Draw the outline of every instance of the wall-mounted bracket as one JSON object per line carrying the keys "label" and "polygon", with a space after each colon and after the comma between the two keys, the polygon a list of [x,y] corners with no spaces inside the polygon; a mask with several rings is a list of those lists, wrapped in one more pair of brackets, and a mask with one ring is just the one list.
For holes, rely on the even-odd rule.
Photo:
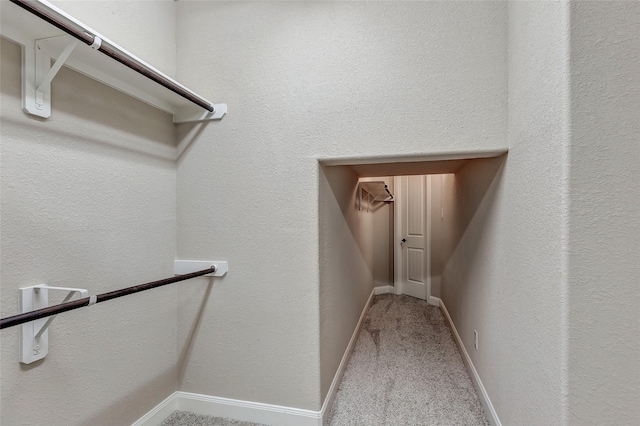
{"label": "wall-mounted bracket", "polygon": [[45,118],[51,117],[51,82],[78,44],[78,40],[71,39],[56,60],[54,66],[51,65],[52,57],[47,53],[46,44],[48,39],[35,40],[33,47],[25,45],[23,55],[22,79],[23,89],[23,107],[24,111],[30,114]]}
{"label": "wall-mounted bracket", "polygon": [[[0,1],[0,32],[2,36],[23,46],[23,109],[26,113],[44,118],[51,117],[51,95],[45,77],[50,80],[56,73],[50,74],[52,58],[56,60],[55,67],[65,66],[174,116],[174,123],[198,122],[221,119],[227,112],[226,104],[214,104],[126,50],[88,26],[44,0],[27,1]],[[73,49],[69,46],[72,40],[80,41]]]}
{"label": "wall-mounted bracket", "polygon": [[[48,352],[48,328],[56,316],[56,315],[29,322],[21,325],[18,333],[19,339],[19,351],[20,363],[29,364],[45,357]],[[88,297],[88,290],[76,288],[59,287],[49,286],[44,284],[34,286],[20,289],[20,313],[28,312],[48,307],[48,290],[67,291],[68,293],[62,303],[68,302],[72,298],[75,293],[79,293],[81,298]]]}
{"label": "wall-mounted bracket", "polygon": [[222,119],[227,112],[227,104],[213,104],[214,112],[210,112],[205,110],[195,108],[184,109],[178,112],[173,115],[173,123],[177,124],[209,121]]}
{"label": "wall-mounted bracket", "polygon": [[[366,198],[368,202],[367,209],[367,213],[372,203],[379,201],[384,202],[392,202],[394,198],[384,181],[361,181],[358,186],[358,201],[359,205],[358,209],[361,210],[363,198]],[[367,194],[363,197],[363,192]]]}
{"label": "wall-mounted bracket", "polygon": [[[25,45],[22,70],[23,74],[23,108],[27,113],[45,118],[51,117],[51,82],[62,66],[67,62],[75,68],[82,71],[86,74],[93,75],[99,74],[99,71],[92,70],[89,66],[80,64],[75,60],[70,58],[79,41],[68,36],[64,35],[35,40],[33,49]],[[227,104],[213,104],[214,111],[210,112],[199,107],[185,106],[173,112],[173,122],[177,124],[209,121],[222,119],[227,114]],[[102,75],[102,80],[113,87],[126,92],[131,92],[135,94],[136,90],[127,88],[125,83],[119,82],[106,75]],[[51,63],[53,58],[57,58],[52,67]],[[96,37],[99,46],[101,39]],[[138,97],[144,99],[143,94]],[[61,46],[65,46],[61,51]]]}
{"label": "wall-mounted bracket", "polygon": [[182,275],[206,269],[214,265],[216,266],[216,271],[211,274],[204,275],[204,277],[223,277],[228,271],[228,261],[215,261],[181,260],[174,260],[174,275]]}

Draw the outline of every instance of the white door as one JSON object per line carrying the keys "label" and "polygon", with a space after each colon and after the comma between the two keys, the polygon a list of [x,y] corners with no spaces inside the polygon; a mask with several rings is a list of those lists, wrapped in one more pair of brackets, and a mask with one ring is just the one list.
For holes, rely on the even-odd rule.
{"label": "white door", "polygon": [[430,176],[404,176],[396,178],[396,191],[399,195],[397,202],[396,222],[396,248],[398,255],[396,260],[397,268],[396,282],[397,286],[396,293],[404,294],[418,298],[428,300],[430,293],[430,250],[429,246],[430,226],[429,220],[430,201],[428,195],[430,183]]}

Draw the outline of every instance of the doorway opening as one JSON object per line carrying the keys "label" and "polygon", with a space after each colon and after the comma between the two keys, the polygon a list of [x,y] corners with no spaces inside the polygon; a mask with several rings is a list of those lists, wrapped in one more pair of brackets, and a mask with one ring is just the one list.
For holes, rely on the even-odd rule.
{"label": "doorway opening", "polygon": [[[446,154],[418,158],[354,159],[325,160],[320,163],[320,253],[321,263],[333,262],[331,275],[341,281],[336,275],[348,276],[372,283],[374,288],[397,294],[405,294],[426,300],[436,306],[440,295],[443,269],[451,244],[451,230],[447,228],[447,187],[455,191],[455,174],[470,162],[497,159],[505,154],[506,150],[472,153]],[[373,196],[364,198],[360,190],[363,183],[377,183],[381,185]],[[358,245],[358,254],[350,253],[344,246],[339,257],[325,249],[341,244],[353,247]],[[334,234],[335,227],[352,233],[353,242],[343,233]],[[321,294],[326,281],[321,267]],[[335,283],[334,278],[325,277]]]}
{"label": "doorway opening", "polygon": [[[325,275],[321,267],[321,294],[324,283],[343,281],[337,274],[352,281],[369,282],[379,292],[410,295],[437,305],[440,288],[443,259],[440,252],[443,245],[445,213],[442,197],[446,179],[454,179],[454,174],[473,159],[453,156],[426,161],[343,164],[338,161],[322,163],[320,176],[320,259],[332,264],[331,273]],[[336,253],[335,248],[340,245],[341,249]]]}
{"label": "doorway opening", "polygon": [[[421,321],[426,318],[436,319],[434,327],[441,329],[446,322],[453,323],[441,302],[442,295],[457,301],[459,286],[447,284],[459,280],[460,270],[457,264],[450,268],[453,250],[460,249],[460,239],[506,159],[501,152],[479,157],[440,158],[424,161],[375,163],[321,162],[319,173],[319,275],[321,386],[322,395],[327,395],[326,405],[330,406],[353,348],[361,327],[368,333],[360,333],[374,352],[390,342],[383,339],[382,324],[392,324],[388,337],[396,332],[419,337],[424,332]],[[370,306],[374,311],[382,309],[388,317],[376,325],[366,316]],[[404,315],[393,310],[405,305],[418,307],[418,311]],[[494,195],[490,195],[482,208],[489,206]],[[467,292],[474,296],[475,288]],[[458,334],[455,342],[461,344]],[[457,308],[465,301],[453,305]],[[474,249],[464,246],[461,250]],[[395,295],[412,296],[399,298]]]}
{"label": "doorway opening", "polygon": [[443,232],[444,210],[442,198],[442,188],[445,180],[449,174],[420,174],[416,175],[365,177],[358,178],[358,208],[371,216],[372,261],[371,268],[374,288],[396,294],[403,294],[425,300],[434,305],[438,305],[442,267],[441,244]]}

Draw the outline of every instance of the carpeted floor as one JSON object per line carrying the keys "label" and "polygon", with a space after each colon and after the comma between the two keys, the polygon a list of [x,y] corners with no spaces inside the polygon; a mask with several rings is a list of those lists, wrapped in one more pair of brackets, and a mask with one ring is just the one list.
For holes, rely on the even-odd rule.
{"label": "carpeted floor", "polygon": [[203,415],[197,415],[189,412],[176,410],[167,418],[162,422],[160,426],[264,426],[254,423],[241,421],[218,417],[215,417]]}
{"label": "carpeted floor", "polygon": [[[376,296],[366,317],[355,348],[336,396],[329,420],[329,426],[488,425],[487,421],[450,330],[440,310],[421,300],[410,297],[387,294]],[[160,426],[256,426],[251,423],[176,411]]]}
{"label": "carpeted floor", "polygon": [[439,308],[428,305],[425,301],[406,296],[386,294],[376,296],[367,315],[335,400],[329,420],[330,426],[409,425],[488,425],[487,421],[448,325]]}

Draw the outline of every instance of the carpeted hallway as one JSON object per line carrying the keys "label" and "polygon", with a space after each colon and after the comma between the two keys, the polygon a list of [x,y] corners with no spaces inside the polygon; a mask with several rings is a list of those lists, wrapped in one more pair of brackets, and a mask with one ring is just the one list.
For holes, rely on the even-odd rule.
{"label": "carpeted hallway", "polygon": [[488,424],[449,327],[439,308],[429,305],[425,301],[406,296],[385,294],[375,296],[361,331],[335,400],[329,421],[330,426],[363,425],[484,425]]}
{"label": "carpeted hallway", "polygon": [[[406,296],[386,294],[375,296],[364,323],[335,400],[329,420],[329,426],[454,425],[488,425],[487,421],[450,330],[439,308],[428,305],[425,301]],[[161,426],[248,426],[254,424],[175,411]]]}

